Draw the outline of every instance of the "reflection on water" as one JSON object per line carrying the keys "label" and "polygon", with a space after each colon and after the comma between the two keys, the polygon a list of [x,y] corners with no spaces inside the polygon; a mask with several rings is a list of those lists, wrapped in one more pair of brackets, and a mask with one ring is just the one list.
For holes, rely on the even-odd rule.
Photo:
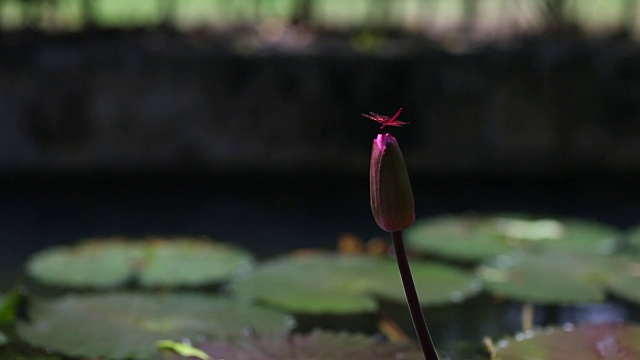
{"label": "reflection on water", "polygon": [[560,314],[558,323],[597,323],[618,322],[622,322],[630,318],[630,314],[627,308],[621,303],[612,301],[602,304],[579,305],[565,308]]}

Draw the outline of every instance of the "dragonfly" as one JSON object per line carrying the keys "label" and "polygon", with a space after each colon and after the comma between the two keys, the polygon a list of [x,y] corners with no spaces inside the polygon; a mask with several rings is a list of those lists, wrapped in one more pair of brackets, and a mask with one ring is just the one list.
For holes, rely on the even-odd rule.
{"label": "dragonfly", "polygon": [[387,126],[395,126],[399,127],[409,123],[398,120],[398,118],[403,109],[404,108],[400,108],[395,114],[392,118],[372,112],[368,114],[361,114],[365,117],[382,124],[379,130],[383,130]]}

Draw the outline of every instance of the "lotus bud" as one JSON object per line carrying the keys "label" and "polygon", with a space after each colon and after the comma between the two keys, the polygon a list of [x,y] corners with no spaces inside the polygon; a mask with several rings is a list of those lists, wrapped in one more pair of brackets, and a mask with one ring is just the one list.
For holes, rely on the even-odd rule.
{"label": "lotus bud", "polygon": [[402,153],[396,139],[391,135],[387,133],[378,135],[373,144],[370,167],[370,199],[372,211],[377,224],[384,230],[388,232],[395,232],[403,230],[415,222],[415,211],[413,195],[408,173]]}

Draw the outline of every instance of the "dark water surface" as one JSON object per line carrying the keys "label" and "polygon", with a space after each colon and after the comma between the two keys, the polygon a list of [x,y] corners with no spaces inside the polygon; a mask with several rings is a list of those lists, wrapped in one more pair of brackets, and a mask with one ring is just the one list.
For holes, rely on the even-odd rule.
{"label": "dark water surface", "polygon": [[[367,174],[352,175],[318,174],[293,175],[243,174],[177,174],[150,172],[133,174],[77,175],[0,175],[0,235],[4,244],[10,245],[12,255],[2,265],[3,270],[19,263],[30,253],[49,245],[69,243],[84,237],[120,234],[130,236],[179,234],[192,235],[208,235],[220,240],[234,242],[262,255],[268,256],[298,247],[333,246],[338,235],[347,230],[364,237],[382,234],[370,216]],[[640,176],[624,175],[611,176],[581,175],[556,177],[528,176],[507,177],[424,176],[412,175],[418,217],[452,212],[524,211],[548,215],[584,217],[609,223],[623,229],[640,222]]]}
{"label": "dark water surface", "polygon": [[[87,237],[121,235],[134,237],[152,235],[203,235],[242,246],[263,258],[278,255],[294,249],[311,247],[334,248],[340,234],[350,232],[365,239],[384,234],[373,221],[369,207],[367,174],[350,175],[340,174],[271,175],[265,174],[176,174],[149,172],[133,174],[5,175],[0,177],[0,237],[2,245],[0,268],[2,290],[14,284],[23,263],[34,252],[53,245],[68,244]],[[640,177],[632,175],[582,175],[552,177],[532,176],[503,177],[497,176],[470,177],[460,176],[412,176],[418,216],[465,212],[522,211],[554,216],[572,216],[597,220],[625,229],[640,222],[640,191],[637,185]],[[434,336],[437,343],[455,353],[454,341],[467,338],[476,347],[483,335],[500,336],[519,328],[520,304],[494,304],[485,297],[468,302],[463,311],[447,307],[426,311],[436,329]],[[536,312],[538,323],[555,323],[568,321],[593,322],[629,320],[640,321],[640,311],[612,298],[607,304],[553,309],[541,308]],[[410,322],[400,324],[410,330]]]}
{"label": "dark water surface", "polygon": [[[373,221],[369,207],[367,174],[348,175],[338,174],[271,175],[267,174],[183,174],[148,172],[144,173],[47,175],[29,174],[0,176],[0,237],[3,247],[0,264],[0,273],[15,272],[31,253],[52,245],[72,243],[81,239],[95,236],[204,235],[243,246],[261,257],[273,256],[296,248],[315,247],[333,248],[340,233],[350,232],[365,239],[384,234]],[[534,176],[499,177],[433,176],[412,176],[418,217],[463,212],[523,211],[553,216],[582,217],[601,221],[625,229],[640,222],[640,175],[581,175],[552,177]]]}

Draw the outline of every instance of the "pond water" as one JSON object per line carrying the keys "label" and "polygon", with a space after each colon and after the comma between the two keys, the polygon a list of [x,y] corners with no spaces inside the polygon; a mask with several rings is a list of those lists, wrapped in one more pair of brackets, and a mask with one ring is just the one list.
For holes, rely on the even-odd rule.
{"label": "pond water", "polygon": [[[121,235],[133,237],[151,235],[203,235],[242,246],[265,259],[298,248],[334,248],[340,235],[348,231],[364,239],[384,235],[373,220],[368,206],[368,175],[322,174],[289,175],[239,174],[232,175],[144,173],[112,175],[4,176],[0,184],[0,238],[4,247],[0,257],[0,285],[3,290],[15,283],[23,263],[34,252],[53,245],[68,244],[87,237]],[[597,220],[625,229],[640,222],[640,198],[636,177],[618,176],[515,177],[413,176],[418,217],[469,211],[483,212],[512,211],[535,213],[553,216],[572,216]],[[438,346],[457,356],[460,352],[477,350],[482,336],[501,336],[519,330],[521,304],[507,302],[498,304],[484,295],[464,304],[425,310]],[[614,298],[603,304],[565,307],[537,307],[535,313],[536,325],[569,322],[640,321],[639,309]],[[404,307],[386,306],[392,312],[405,311]],[[410,333],[411,321],[399,324]],[[472,350],[458,350],[466,345]]]}

